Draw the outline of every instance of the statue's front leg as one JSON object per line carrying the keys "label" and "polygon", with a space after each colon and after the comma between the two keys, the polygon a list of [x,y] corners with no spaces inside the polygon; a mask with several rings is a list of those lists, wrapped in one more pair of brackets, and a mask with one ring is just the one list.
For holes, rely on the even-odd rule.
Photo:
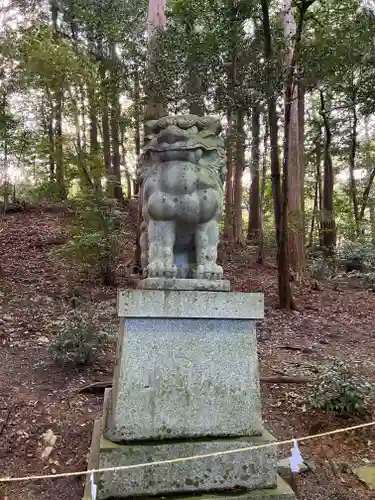
{"label": "statue's front leg", "polygon": [[177,274],[177,269],[174,263],[174,253],[173,253],[176,235],[176,225],[175,221],[166,221],[150,220],[148,224],[148,244],[149,242],[148,264],[147,269],[149,277],[159,277],[174,278]]}
{"label": "statue's front leg", "polygon": [[204,223],[198,225],[195,236],[196,256],[197,261],[196,278],[201,279],[218,280],[222,279],[223,273],[223,268],[217,264],[217,248],[219,240],[219,225],[217,220],[211,220],[210,222]]}

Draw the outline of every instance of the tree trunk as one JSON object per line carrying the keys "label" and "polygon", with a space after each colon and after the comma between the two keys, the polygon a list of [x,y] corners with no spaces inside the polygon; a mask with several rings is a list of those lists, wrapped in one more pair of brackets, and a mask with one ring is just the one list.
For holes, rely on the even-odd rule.
{"label": "tree trunk", "polygon": [[[139,158],[141,151],[140,126],[140,116],[141,112],[140,101],[140,87],[138,70],[136,70],[134,78],[134,92],[135,114],[135,134],[134,138],[135,146],[135,151],[137,159]],[[139,195],[139,185],[138,180],[135,180],[134,185],[134,195],[137,196]]]}
{"label": "tree trunk", "polygon": [[322,217],[323,245],[328,256],[333,255],[335,251],[336,241],[336,233],[333,204],[334,174],[331,153],[331,142],[332,136],[328,116],[328,112],[325,101],[324,92],[320,89],[320,96],[321,108],[320,113],[323,119],[324,127],[324,173],[323,196],[323,210]]}
{"label": "tree trunk", "polygon": [[234,179],[234,232],[233,239],[235,244],[244,245],[243,236],[243,228],[242,205],[242,181],[245,164],[245,142],[244,119],[244,115],[243,110],[239,109],[236,113],[236,152],[235,156],[236,160]]}
{"label": "tree trunk", "polygon": [[357,196],[357,190],[355,178],[354,174],[355,168],[356,155],[357,145],[357,127],[358,121],[357,112],[356,93],[357,92],[353,91],[352,100],[352,111],[353,111],[351,132],[350,143],[349,166],[350,191],[353,207],[354,218],[355,224],[355,230],[356,236],[359,236],[360,230],[360,219],[358,203]]}
{"label": "tree trunk", "polygon": [[100,71],[101,97],[100,102],[101,106],[102,128],[102,139],[103,149],[104,165],[107,178],[107,194],[110,198],[114,198],[114,191],[113,174],[111,160],[111,145],[110,134],[108,102],[109,102],[108,91],[108,83],[105,65],[101,62]]}
{"label": "tree trunk", "polygon": [[[293,67],[291,80],[289,83],[292,89],[284,89],[285,95],[285,107],[290,106],[290,121],[288,129],[284,128],[284,135],[288,134],[288,142],[289,156],[287,160],[288,178],[288,217],[289,221],[288,230],[288,248],[290,264],[295,274],[297,281],[303,273],[305,268],[305,250],[304,231],[303,208],[303,192],[304,176],[302,160],[303,154],[303,142],[301,145],[301,137],[303,139],[303,128],[301,134],[301,120],[304,110],[299,110],[302,103],[303,92],[299,91],[299,86],[293,81],[295,68]],[[293,57],[294,59],[293,66],[297,65],[296,64],[296,57],[294,53],[296,49],[294,39],[296,35],[296,24],[291,0],[284,0],[283,4],[284,18],[284,35],[289,45],[285,60],[285,66],[289,73]],[[287,91],[290,96],[291,103],[287,103]]]}
{"label": "tree trunk", "polygon": [[[268,100],[268,112],[270,131],[271,163],[271,168],[272,188],[274,204],[275,223],[277,247],[278,278],[279,300],[280,308],[290,309],[293,305],[289,276],[287,244],[287,209],[287,196],[282,204],[282,200],[279,150],[278,147],[278,128],[277,117],[276,98],[271,91]],[[273,59],[271,33],[269,15],[268,0],[261,0],[263,19],[264,47],[265,59],[271,63]],[[287,175],[284,175],[284,196],[287,195]],[[288,152],[288,142],[284,148],[284,154]],[[286,168],[287,166],[287,155],[286,157]],[[286,126],[289,125],[286,119]]]}
{"label": "tree trunk", "polygon": [[260,226],[259,241],[257,261],[258,264],[264,264],[264,237],[265,239],[264,230],[264,201],[266,182],[267,165],[268,149],[268,142],[269,128],[267,118],[266,116],[264,120],[265,124],[265,128],[263,144],[263,150],[262,173],[260,196],[259,208],[260,216]]}
{"label": "tree trunk", "polygon": [[[62,201],[66,199],[67,195],[65,184],[64,162],[63,145],[62,120],[63,94],[63,87],[60,77],[56,86],[54,94],[55,100],[54,112],[55,126],[54,132],[55,138],[54,142],[55,146],[55,153],[56,179],[59,199]],[[51,3],[51,14],[52,20],[53,38],[56,45],[59,45],[58,23],[57,25],[58,15],[58,9],[55,3]]]}
{"label": "tree trunk", "polygon": [[232,113],[228,110],[227,121],[227,150],[226,165],[227,169],[225,189],[225,207],[224,230],[224,235],[231,243],[233,239],[233,135],[233,118]]}
{"label": "tree trunk", "polygon": [[49,176],[50,182],[54,182],[55,180],[55,149],[54,151],[55,143],[54,139],[53,120],[53,106],[51,102],[51,112],[49,113],[48,120],[48,134],[49,152],[48,156],[49,160]]}
{"label": "tree trunk", "polygon": [[55,118],[55,151],[56,173],[56,180],[57,182],[59,199],[63,201],[67,196],[65,185],[64,164],[63,142],[62,121],[62,89],[60,88],[56,93]]}
{"label": "tree trunk", "polygon": [[[320,230],[320,209],[321,187],[321,130],[319,126],[319,132],[317,138],[315,142],[316,160],[316,176],[314,194],[314,204],[311,225],[310,233],[309,238],[309,248],[312,248],[314,241],[314,235],[315,225],[319,225],[318,226]],[[314,223],[317,222],[317,224]]]}
{"label": "tree trunk", "polygon": [[89,89],[89,109],[90,131],[90,159],[91,169],[90,167],[91,176],[94,182],[94,185],[97,190],[101,189],[101,181],[102,169],[98,136],[98,108],[96,99],[95,90],[93,89]]}
{"label": "tree trunk", "polygon": [[375,246],[375,211],[374,204],[375,203],[371,202],[369,207],[370,217],[371,236],[371,240],[373,245]]}
{"label": "tree trunk", "polygon": [[249,201],[249,208],[248,229],[247,240],[256,244],[259,244],[259,239],[261,224],[260,201],[260,187],[259,183],[260,171],[260,106],[258,105],[253,107],[252,112],[252,135],[251,158],[251,181]]}
{"label": "tree trunk", "polygon": [[126,140],[124,127],[121,127],[120,129],[121,145],[122,163],[124,167],[124,171],[126,180],[127,189],[126,196],[127,200],[130,200],[132,196],[132,185],[131,178],[127,162]]}

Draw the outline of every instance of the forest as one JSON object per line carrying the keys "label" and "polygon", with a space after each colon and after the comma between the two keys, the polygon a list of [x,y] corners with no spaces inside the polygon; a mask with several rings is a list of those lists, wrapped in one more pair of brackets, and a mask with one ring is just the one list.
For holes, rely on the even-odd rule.
{"label": "forest", "polygon": [[[0,379],[0,468],[7,476],[84,468],[93,415],[100,411],[102,389],[89,386],[94,382],[107,383],[114,357],[114,341],[117,324],[115,301],[117,287],[135,287],[140,273],[139,262],[140,184],[135,170],[143,145],[145,121],[169,114],[215,115],[221,119],[226,150],[225,210],[220,227],[219,261],[234,290],[265,293],[266,316],[259,328],[259,350],[265,421],[279,439],[372,420],[375,373],[372,342],[375,282],[375,64],[375,1],[365,0],[159,0],[152,11],[148,0],[1,0],[0,5]],[[298,477],[298,491],[302,499],[371,499],[371,492],[354,470],[375,461],[375,432],[370,429],[303,446],[302,454],[308,458],[309,472]],[[72,499],[82,488],[76,478],[53,481],[0,485],[0,498]],[[55,436],[52,446],[43,437],[47,429]]]}

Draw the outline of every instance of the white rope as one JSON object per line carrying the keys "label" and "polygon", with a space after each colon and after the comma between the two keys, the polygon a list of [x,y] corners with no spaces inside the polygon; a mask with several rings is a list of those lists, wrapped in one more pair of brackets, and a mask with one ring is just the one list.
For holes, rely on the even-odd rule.
{"label": "white rope", "polygon": [[366,423],[313,435],[297,438],[293,438],[281,441],[264,444],[216,452],[186,457],[180,457],[173,459],[151,462],[123,466],[89,470],[46,475],[36,475],[21,477],[6,477],[0,478],[0,483],[20,482],[53,479],[68,477],[89,475],[93,473],[98,473],[119,471],[176,463],[220,456],[267,448],[311,440],[346,432],[352,431],[369,427],[375,426],[375,421]]}

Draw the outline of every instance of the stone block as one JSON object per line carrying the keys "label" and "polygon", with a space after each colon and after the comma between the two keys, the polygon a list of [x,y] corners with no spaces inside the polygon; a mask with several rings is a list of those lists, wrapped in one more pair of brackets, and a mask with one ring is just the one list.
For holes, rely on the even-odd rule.
{"label": "stone block", "polygon": [[[142,295],[165,296],[166,292],[154,291],[138,291],[135,301],[139,300],[136,310],[122,318],[123,326],[119,338],[113,388],[112,412],[105,429],[106,438],[116,442],[143,440],[224,436],[259,435],[262,429],[259,379],[255,322],[249,319],[205,318],[190,318],[186,307],[178,311],[175,304],[166,308],[172,317],[160,318],[157,313],[146,315],[158,306],[150,303],[141,308]],[[232,299],[235,303],[236,294],[211,292],[183,292],[191,297],[191,310],[199,311],[205,316],[204,310],[217,304],[217,310],[231,309]],[[243,299],[242,304],[242,316],[246,316]],[[138,318],[128,317],[137,313],[143,317]],[[180,292],[169,292],[171,297]],[[129,308],[135,308],[135,304],[131,305],[129,299]],[[179,313],[182,317],[174,318]]]}
{"label": "stone block", "polygon": [[258,489],[243,493],[231,493],[223,492],[207,493],[199,495],[188,496],[168,497],[168,500],[296,500],[295,494],[288,484],[278,476],[277,479],[277,488],[272,488]]}
{"label": "stone block", "polygon": [[215,291],[230,292],[230,280],[217,280],[195,279],[162,278],[147,278],[140,281],[138,285],[138,289],[161,290],[193,291],[199,290],[200,291]]}
{"label": "stone block", "polygon": [[[95,474],[95,481],[98,486],[98,500],[154,495],[158,495],[189,492],[203,492],[213,490],[230,490],[236,487],[247,489],[274,488],[277,482],[275,447],[269,446],[264,448],[247,450],[242,452],[217,456],[196,458],[192,460],[175,462],[159,465],[99,473]],[[100,442],[99,461],[99,468],[119,467],[191,456],[203,455],[233,449],[259,446],[275,442],[273,437],[264,431],[263,436],[191,441],[176,441],[156,443],[138,443],[122,445],[114,443],[102,438]]]}
{"label": "stone block", "polygon": [[264,294],[235,292],[221,293],[213,291],[135,290],[129,289],[118,292],[118,313],[119,317],[134,318],[194,318],[248,320],[260,319],[264,317]]}
{"label": "stone block", "polygon": [[[180,493],[175,496],[168,495],[168,500],[295,500],[295,495],[291,488],[277,475],[277,483],[275,488],[269,488],[257,489],[242,493],[237,493],[221,491],[211,492],[198,494],[194,494],[194,496],[186,495]],[[100,445],[104,443],[101,440],[101,419],[95,421],[93,430],[92,439],[88,463],[88,470],[99,469]],[[90,481],[87,475],[84,493],[83,500],[92,500]],[[142,495],[143,500],[156,500],[154,496]],[[112,500],[120,500],[123,496],[112,497]],[[233,457],[241,457],[241,455],[233,454]],[[95,481],[98,481],[99,476],[97,473]],[[274,460],[274,455],[271,459]]]}

